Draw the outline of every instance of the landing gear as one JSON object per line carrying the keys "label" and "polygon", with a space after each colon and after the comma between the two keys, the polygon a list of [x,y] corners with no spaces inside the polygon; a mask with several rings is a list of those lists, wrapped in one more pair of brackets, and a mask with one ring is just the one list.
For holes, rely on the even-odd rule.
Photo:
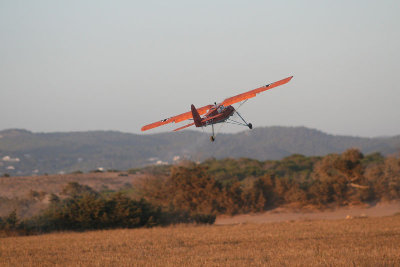
{"label": "landing gear", "polygon": [[212,136],[210,136],[210,141],[213,142],[215,141],[214,124],[210,125],[212,126]]}
{"label": "landing gear", "polygon": [[236,114],[241,118],[244,123],[244,125],[248,127],[250,129],[254,128],[252,127],[254,126],[250,123],[247,123],[241,115],[236,111]]}
{"label": "landing gear", "polygon": [[[234,111],[223,121],[217,121],[216,123],[224,122],[227,123],[244,126],[248,127],[249,129],[253,129],[253,127],[252,123],[247,123],[244,119],[237,111],[238,110],[232,110]],[[213,142],[215,141],[216,137],[215,138],[214,125],[214,120],[212,119],[208,121],[206,125],[211,125],[212,127],[212,134],[210,137],[210,141]],[[239,116],[242,121],[243,122],[233,120],[229,118],[229,117],[233,115],[233,112],[234,112]]]}

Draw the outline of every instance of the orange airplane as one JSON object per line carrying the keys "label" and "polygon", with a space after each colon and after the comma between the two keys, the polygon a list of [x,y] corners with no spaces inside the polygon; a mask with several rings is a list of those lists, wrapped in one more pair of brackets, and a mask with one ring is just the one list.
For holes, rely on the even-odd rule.
{"label": "orange airplane", "polygon": [[[157,122],[146,125],[141,128],[142,131],[146,131],[172,122],[177,123],[187,120],[193,120],[193,123],[191,123],[176,129],[173,131],[178,131],[194,125],[197,127],[205,127],[211,125],[212,127],[212,135],[210,138],[211,142],[215,140],[214,125],[215,124],[224,122],[246,126],[250,129],[254,128],[251,123],[247,123],[232,105],[243,101],[242,105],[250,98],[254,98],[257,94],[281,85],[288,83],[294,76],[289,77],[281,80],[241,94],[228,98],[219,104],[209,105],[196,109],[192,103],[191,107],[191,111],[182,114],[167,118]],[[244,123],[238,122],[229,118],[236,113]],[[201,115],[205,115],[202,118]]]}

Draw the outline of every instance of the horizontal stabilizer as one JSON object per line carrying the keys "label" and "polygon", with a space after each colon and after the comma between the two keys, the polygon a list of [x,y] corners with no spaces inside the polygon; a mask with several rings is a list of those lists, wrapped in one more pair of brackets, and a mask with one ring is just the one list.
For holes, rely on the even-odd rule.
{"label": "horizontal stabilizer", "polygon": [[[185,113],[184,113],[159,121],[146,125],[141,128],[141,131],[146,131],[163,125],[171,123],[178,123],[185,120],[192,119],[192,111],[190,111]],[[197,112],[201,115],[205,114],[207,111],[213,107],[213,105],[208,105],[197,109]]]}

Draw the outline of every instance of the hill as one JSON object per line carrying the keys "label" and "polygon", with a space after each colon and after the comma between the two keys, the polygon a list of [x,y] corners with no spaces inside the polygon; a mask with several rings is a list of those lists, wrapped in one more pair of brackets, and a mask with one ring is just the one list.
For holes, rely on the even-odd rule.
{"label": "hill", "polygon": [[0,131],[0,173],[7,173],[11,175],[24,175],[71,172],[76,170],[87,171],[99,168],[124,170],[151,164],[171,163],[182,158],[198,161],[209,158],[224,158],[228,157],[237,158],[246,157],[261,160],[275,160],[294,154],[302,154],[308,156],[321,156],[331,153],[340,153],[350,147],[357,147],[365,154],[379,152],[385,155],[396,153],[400,150],[400,136],[376,138],[369,138],[333,135],[327,134],[320,131],[303,127],[265,127],[233,134],[219,134],[216,142],[211,143],[207,134],[194,131],[185,131],[177,133],[165,133],[149,135],[142,135],[110,131],[68,132],[44,133],[34,133],[26,130],[14,129]]}

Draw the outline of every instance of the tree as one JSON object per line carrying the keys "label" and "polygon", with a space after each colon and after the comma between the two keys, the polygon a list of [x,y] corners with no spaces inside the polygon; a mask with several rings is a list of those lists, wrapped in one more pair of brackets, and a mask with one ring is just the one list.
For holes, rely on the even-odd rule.
{"label": "tree", "polygon": [[61,194],[66,196],[73,197],[79,196],[84,194],[85,193],[89,194],[98,195],[98,193],[90,187],[89,186],[80,184],[76,182],[69,182],[62,190]]}
{"label": "tree", "polygon": [[171,206],[179,210],[186,210],[196,214],[196,212],[209,213],[217,212],[222,209],[219,204],[220,201],[213,201],[219,199],[222,191],[221,189],[221,185],[209,176],[206,170],[206,168],[198,166],[188,168],[182,167],[174,167],[171,172],[171,176],[167,180],[165,186],[170,206]]}

